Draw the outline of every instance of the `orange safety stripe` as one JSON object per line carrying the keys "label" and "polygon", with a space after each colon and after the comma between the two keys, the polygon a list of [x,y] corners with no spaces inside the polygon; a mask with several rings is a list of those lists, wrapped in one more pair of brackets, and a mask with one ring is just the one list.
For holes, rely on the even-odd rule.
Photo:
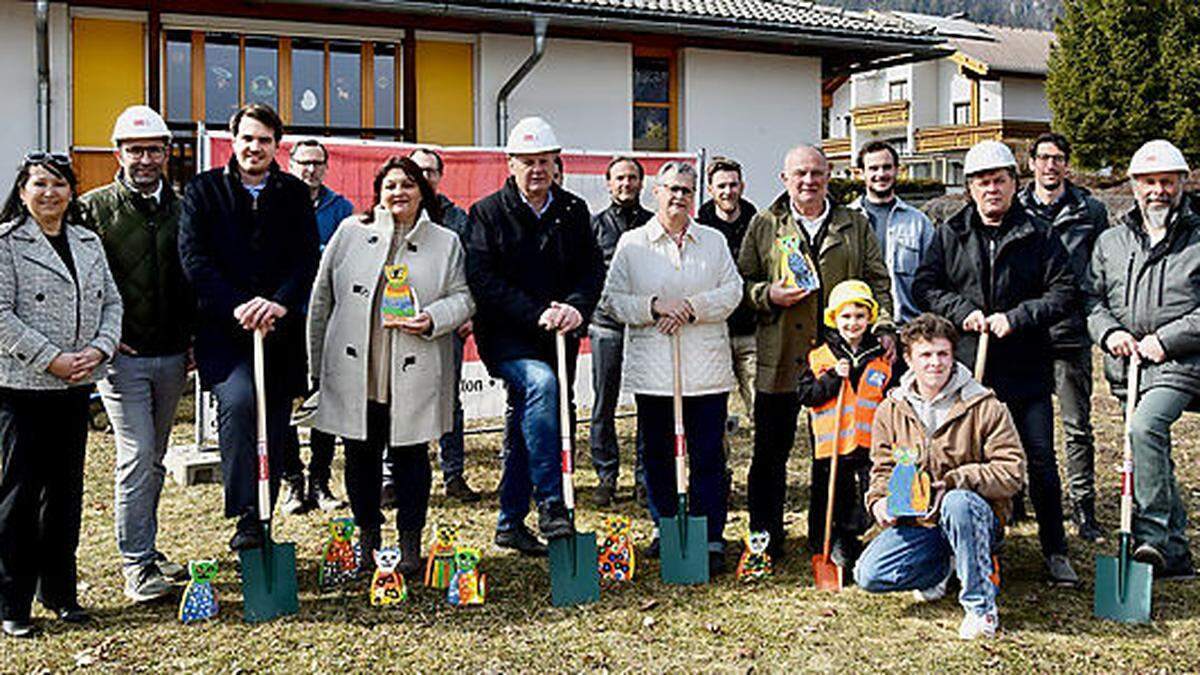
{"label": "orange safety stripe", "polygon": [[[891,364],[881,356],[873,359],[868,363],[860,379],[857,391],[847,385],[841,417],[841,432],[836,444],[838,455],[845,455],[860,447],[870,447],[873,422],[876,410],[884,395],[884,390],[891,375]],[[835,445],[833,436],[837,399],[834,398],[812,409],[812,427],[815,439],[814,457],[822,459],[832,456]],[[827,344],[809,353],[810,367],[817,377],[836,365],[837,360]]]}

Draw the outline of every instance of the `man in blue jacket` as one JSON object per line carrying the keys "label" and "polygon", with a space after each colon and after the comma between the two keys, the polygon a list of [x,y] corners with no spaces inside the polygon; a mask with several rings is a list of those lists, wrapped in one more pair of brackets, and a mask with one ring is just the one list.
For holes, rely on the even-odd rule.
{"label": "man in blue jacket", "polygon": [[267,426],[272,499],[277,495],[285,448],[296,440],[289,424],[292,400],[307,388],[304,312],[318,264],[317,229],[309,191],[302,181],[281,170],[274,160],[283,131],[282,121],[271,107],[256,103],[245,106],[232,116],[233,155],[227,165],[198,174],[186,187],[178,236],[181,264],[196,296],[198,320],[193,350],[202,387],[216,394],[226,517],[239,519],[229,547],[237,551],[262,545],[257,504],[256,418],[252,355],[252,330],[266,330],[265,350]]}

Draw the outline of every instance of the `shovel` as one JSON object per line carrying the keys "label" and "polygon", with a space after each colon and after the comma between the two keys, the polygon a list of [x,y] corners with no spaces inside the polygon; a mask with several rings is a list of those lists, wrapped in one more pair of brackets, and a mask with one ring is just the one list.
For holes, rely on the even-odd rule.
{"label": "shovel", "polygon": [[985,328],[981,333],[978,341],[976,357],[973,374],[976,381],[982,384],[986,369],[987,355],[990,336],[989,330]]}
{"label": "shovel", "polygon": [[[596,536],[594,532],[586,533],[575,532],[573,536],[558,538],[549,541],[549,556],[552,604],[559,607],[599,601],[599,575]],[[557,369],[559,397],[562,484],[563,500],[573,525],[575,518],[575,504],[573,482],[574,451],[570,423],[565,338],[560,331],[556,335]]]}
{"label": "shovel", "polygon": [[664,517],[659,520],[661,576],[664,583],[675,584],[699,584],[709,582],[709,572],[707,541],[707,518],[688,516],[688,480],[686,464],[687,447],[683,420],[680,335],[678,331],[672,336],[673,368],[673,405],[675,438],[674,457],[678,503],[677,512],[674,517]]}
{"label": "shovel", "polygon": [[1152,593],[1153,569],[1151,565],[1131,560],[1130,551],[1132,536],[1131,529],[1133,510],[1133,458],[1130,431],[1137,400],[1140,362],[1137,353],[1130,356],[1127,384],[1122,475],[1121,520],[1119,535],[1119,552],[1117,557],[1096,556],[1094,611],[1096,617],[1131,623],[1144,623],[1150,620]]}
{"label": "shovel", "polygon": [[264,366],[263,332],[256,330],[254,334],[254,378],[256,409],[258,474],[258,509],[262,526],[262,543],[260,548],[239,551],[244,601],[244,620],[251,623],[263,622],[277,617],[299,613],[294,543],[277,544],[271,541],[271,512],[266,421],[266,400]]}
{"label": "shovel", "polygon": [[824,527],[824,536],[823,553],[813,556],[812,564],[816,589],[838,592],[843,588],[843,568],[830,558],[833,515],[835,500],[842,421],[842,412],[848,383],[844,381],[838,395],[834,431],[834,445],[830,460],[830,466]]}

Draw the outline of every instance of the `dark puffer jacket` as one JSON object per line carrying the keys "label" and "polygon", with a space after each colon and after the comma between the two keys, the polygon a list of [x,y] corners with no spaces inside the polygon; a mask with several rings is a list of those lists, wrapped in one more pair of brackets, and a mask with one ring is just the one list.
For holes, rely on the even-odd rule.
{"label": "dark puffer jacket", "polygon": [[[1088,326],[1092,338],[1103,348],[1107,338],[1113,331],[1126,330],[1139,339],[1151,333],[1157,334],[1166,354],[1166,360],[1159,365],[1144,360],[1138,388],[1143,392],[1154,387],[1165,386],[1194,395],[1200,392],[1200,217],[1186,201],[1171,216],[1167,235],[1153,247],[1143,229],[1141,211],[1135,206],[1098,239],[1092,259]],[[1105,351],[1105,373],[1115,395],[1124,396],[1126,384],[1126,361],[1114,357]]]}
{"label": "dark puffer jacket", "polygon": [[157,356],[182,353],[190,346],[194,312],[194,302],[180,264],[177,240],[181,203],[169,185],[164,184],[158,201],[145,197],[124,183],[119,177],[111,183],[93,190],[80,198],[87,217],[87,226],[99,233],[108,263],[123,300],[122,342],[142,356]]}
{"label": "dark puffer jacket", "polygon": [[[1091,196],[1090,192],[1067,181],[1061,203],[1052,214],[1039,204],[1034,196],[1034,187],[1032,182],[1018,194],[1018,198],[1025,209],[1032,216],[1051,221],[1053,230],[1059,237],[1067,251],[1069,267],[1080,289],[1085,289],[1089,276],[1089,267],[1095,243],[1100,234],[1108,227],[1108,212],[1103,204]],[[1072,308],[1065,319],[1051,327],[1050,336],[1053,347],[1057,350],[1071,350],[1089,347],[1091,343],[1087,333],[1087,318],[1085,309],[1077,306]]]}
{"label": "dark puffer jacket", "polygon": [[590,226],[590,216],[584,200],[556,186],[551,188],[553,200],[539,219],[521,197],[513,179],[509,178],[501,189],[475,203],[470,210],[466,243],[468,284],[477,307],[473,328],[481,358],[490,371],[500,362],[516,359],[538,359],[554,364],[555,348],[554,335],[537,325],[542,314],[553,301],[568,303],[580,312],[586,327],[598,302],[605,276],[603,259]]}
{"label": "dark puffer jacket", "polygon": [[[1044,221],[1030,217],[1015,201],[1001,224],[998,239],[992,240],[983,230],[984,226],[972,202],[939,226],[914,279],[913,294],[919,308],[947,317],[961,330],[962,322],[977,309],[987,315],[1004,312],[1014,332],[1002,339],[991,338],[983,384],[992,387],[1003,402],[1016,401],[1049,395],[1054,385],[1049,328],[1061,320],[1079,298],[1063,244]],[[964,332],[957,344],[956,358],[970,368],[974,364],[979,334]]]}
{"label": "dark puffer jacket", "polygon": [[[738,259],[743,239],[750,224],[757,212],[756,206],[744,199],[739,200],[740,209],[738,218],[732,223],[727,222],[717,215],[715,201],[711,199],[702,204],[698,211],[696,222],[715,228],[725,236],[734,260]],[[743,301],[727,321],[731,337],[750,336],[756,334],[757,324],[754,307],[743,297]]]}

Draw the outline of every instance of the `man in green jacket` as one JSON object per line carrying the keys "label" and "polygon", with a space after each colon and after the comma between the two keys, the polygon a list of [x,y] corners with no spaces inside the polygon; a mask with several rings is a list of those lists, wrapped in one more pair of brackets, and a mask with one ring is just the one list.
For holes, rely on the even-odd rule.
{"label": "man in green jacket", "polygon": [[[781,178],[787,189],[769,208],[759,212],[749,225],[738,256],[739,271],[744,280],[746,297],[756,311],[756,341],[757,361],[754,404],[755,438],[747,489],[751,531],[769,531],[773,556],[784,553],[783,509],[786,495],[786,463],[795,440],[799,408],[797,386],[802,367],[806,368],[808,352],[820,344],[821,317],[831,289],[845,279],[859,279],[867,283],[880,303],[879,320],[874,328],[891,359],[896,355],[890,278],[880,247],[866,216],[835,204],[828,196],[829,164],[821,150],[802,144],[786,153]],[[800,253],[814,264],[820,287],[812,293],[786,284],[780,273],[781,241],[790,237],[798,242]],[[817,540],[824,524],[809,521],[809,547]]]}
{"label": "man in green jacket", "polygon": [[[1088,326],[1092,338],[1105,352],[1105,373],[1115,396],[1134,395],[1138,400],[1129,429],[1133,455],[1135,513],[1131,527],[1135,543],[1134,560],[1153,565],[1155,578],[1192,578],[1195,573],[1186,533],[1187,515],[1173,471],[1171,428],[1187,408],[1194,408],[1200,388],[1200,298],[1194,281],[1200,277],[1200,219],[1182,190],[1190,169],[1181,152],[1166,140],[1149,141],[1133,156],[1128,172],[1137,204],[1099,237],[1092,255]],[[1141,359],[1138,392],[1127,392],[1127,369],[1130,358]]]}
{"label": "man in green jacket", "polygon": [[120,167],[113,182],[81,197],[91,226],[98,232],[125,306],[121,342],[107,378],[97,383],[116,438],[115,509],[117,546],[123,558],[126,597],[137,602],[148,602],[172,593],[172,581],[184,581],[189,576],[182,566],[169,560],[156,548],[157,508],[165,474],[163,461],[178,402],[185,388],[191,333],[192,300],[179,263],[176,235],[181,203],[164,177],[171,135],[161,117],[147,106],[135,105],[125,110],[116,121],[112,139]]}

